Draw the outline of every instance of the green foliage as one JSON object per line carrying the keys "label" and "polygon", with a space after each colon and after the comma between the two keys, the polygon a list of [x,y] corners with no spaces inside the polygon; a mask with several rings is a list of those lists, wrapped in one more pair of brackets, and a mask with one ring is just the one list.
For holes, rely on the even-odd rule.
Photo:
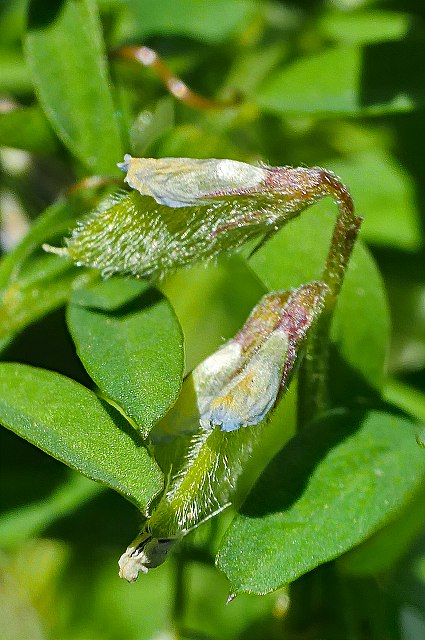
{"label": "green foliage", "polygon": [[[421,640],[425,635],[424,507],[425,441],[424,122],[425,86],[424,75],[425,12],[420,2],[339,0],[290,3],[255,0],[13,0],[0,7],[0,424],[2,507],[0,515],[0,636],[12,640],[152,640],[158,637],[239,640],[313,638],[364,640]],[[223,198],[213,206],[169,208],[135,192],[123,193],[124,182],[83,181],[97,174],[120,176],[116,166],[126,152],[143,157],[229,158],[254,164],[321,166],[334,171],[352,192],[357,214],[364,216],[360,241],[355,246],[331,325],[331,346],[322,366],[329,371],[329,410],[309,425],[298,424],[306,398],[302,368],[268,422],[228,434],[215,430],[203,439],[183,434],[181,408],[198,411],[182,378],[239,331],[264,292],[296,287],[320,278],[337,210],[329,198],[313,206],[258,246],[277,218],[251,223],[259,202]],[[170,518],[170,534],[179,533],[178,508],[195,521],[221,505],[240,474],[230,507],[183,538],[167,562],[130,587],[117,579],[117,560],[144,517]],[[229,108],[194,110],[169,94],[153,70],[116,56],[116,49],[130,42],[155,48],[169,67],[195,91],[217,101],[238,97]],[[67,249],[77,266],[63,255],[46,255],[42,244],[63,248],[63,238],[70,238]],[[229,219],[235,223],[218,241],[204,230]],[[171,233],[174,244],[160,243],[163,230]],[[229,607],[223,606],[229,592],[239,596]],[[156,282],[121,275],[154,275]],[[239,256],[222,255],[237,245]],[[103,281],[93,265],[111,277]]]}
{"label": "green foliage", "polygon": [[[234,592],[246,591],[259,594],[266,593],[290,582],[320,564],[336,557],[365,539],[379,527],[402,510],[423,483],[425,472],[425,460],[413,437],[415,429],[410,423],[385,413],[371,412],[365,415],[342,413],[324,418],[321,423],[295,437],[267,468],[227,532],[218,555],[218,564],[230,579]],[[286,473],[282,479],[282,468]]]}
{"label": "green foliage", "polygon": [[92,479],[100,481],[130,499],[141,511],[145,511],[149,502],[162,487],[161,473],[149,456],[137,434],[104,402],[93,393],[78,383],[56,373],[19,364],[1,363],[0,369],[1,423],[28,440],[35,443],[43,450]]}
{"label": "green foliage", "polygon": [[[358,47],[334,47],[319,53],[301,59],[286,69],[277,73],[261,88],[257,98],[258,104],[266,110],[279,113],[327,115],[373,115],[409,111],[424,105],[425,93],[417,79],[423,61],[423,42],[413,42],[407,44],[396,42],[386,42]],[[315,78],[314,84],[309,80]]]}
{"label": "green foliage", "polygon": [[[333,321],[332,338],[337,345],[347,364],[372,386],[380,388],[383,382],[384,368],[387,353],[389,321],[386,297],[382,281],[373,260],[364,247],[357,244],[349,264]],[[249,264],[269,290],[289,288],[318,277],[324,261],[330,236],[333,217],[330,211],[325,209],[323,205],[316,205],[313,209],[293,222],[254,254]],[[365,359],[364,347],[367,343],[368,354]]]}
{"label": "green foliage", "polygon": [[90,289],[78,289],[71,299],[68,311],[68,324],[79,355],[88,372],[104,394],[124,410],[126,414],[138,427],[145,437],[154,424],[164,415],[179,393],[183,371],[183,339],[178,322],[168,302],[154,289],[141,282],[128,281],[118,278],[98,284]]}
{"label": "green foliage", "polygon": [[45,114],[61,140],[89,171],[100,173],[113,171],[116,163],[116,155],[121,149],[119,125],[109,87],[104,48],[96,4],[91,0],[44,3],[39,0],[30,0],[28,11],[28,27],[26,39],[27,57],[33,78],[34,86]]}

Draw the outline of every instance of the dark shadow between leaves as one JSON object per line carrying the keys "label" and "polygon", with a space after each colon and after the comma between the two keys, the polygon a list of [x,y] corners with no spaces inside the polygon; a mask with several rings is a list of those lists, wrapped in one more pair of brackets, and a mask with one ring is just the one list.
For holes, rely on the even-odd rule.
{"label": "dark shadow between leaves", "polygon": [[[372,408],[381,409],[383,405],[380,393],[377,389],[371,386],[361,373],[349,364],[344,359],[335,344],[331,344],[329,357],[330,373],[330,384],[331,406],[336,407],[343,407],[356,409],[365,407]],[[368,356],[367,351],[365,348],[365,360]]]}
{"label": "dark shadow between leaves", "polygon": [[118,429],[125,433],[128,437],[129,436],[134,443],[138,447],[145,447],[143,440],[141,436],[131,425],[120,412],[103,398],[99,398],[99,401],[104,409],[108,414],[114,422]]}
{"label": "dark shadow between leaves", "polygon": [[60,14],[65,4],[65,0],[30,0],[28,7],[28,30],[47,28],[53,24]]}
{"label": "dark shadow between leaves", "polygon": [[164,298],[160,291],[153,287],[149,287],[133,297],[133,296],[119,305],[108,308],[100,302],[98,303],[89,303],[89,301],[81,303],[79,301],[71,303],[99,314],[100,315],[116,318],[123,318],[140,312],[161,302]]}
{"label": "dark shadow between leaves", "polygon": [[258,518],[277,512],[281,512],[290,508],[303,494],[310,478],[319,464],[333,448],[355,433],[360,428],[368,410],[359,410],[355,412],[350,412],[341,409],[330,412],[301,432],[294,437],[271,462],[262,474],[245,502],[240,509],[240,513],[245,516]]}
{"label": "dark shadow between leaves", "polygon": [[422,106],[425,101],[425,85],[423,81],[423,70],[425,66],[425,48],[423,39],[407,39],[400,41],[375,43],[363,47],[362,52],[360,99],[360,105],[365,108],[394,103],[399,100],[405,100]]}

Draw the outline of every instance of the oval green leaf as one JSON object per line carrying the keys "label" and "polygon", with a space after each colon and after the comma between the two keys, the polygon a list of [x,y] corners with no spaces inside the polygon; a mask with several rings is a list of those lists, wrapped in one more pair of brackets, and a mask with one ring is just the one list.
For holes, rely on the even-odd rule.
{"label": "oval green leaf", "polygon": [[101,173],[116,171],[116,163],[122,154],[119,125],[111,94],[100,24],[95,3],[91,0],[56,0],[46,3],[41,0],[31,0],[28,9],[28,31],[26,39],[26,53],[41,106],[58,136],[74,155],[91,171]]}
{"label": "oval green leaf", "polygon": [[[86,272],[82,272],[59,257],[43,255],[44,256],[27,259],[25,270],[0,293],[0,341],[8,340],[33,322],[66,303],[70,296],[74,287],[82,283],[89,277]],[[0,352],[3,347],[0,343]]]}
{"label": "oval green leaf", "polygon": [[156,463],[152,460],[138,435],[119,413],[82,385],[60,374],[26,365],[13,363],[0,363],[0,423],[47,453],[88,477],[115,490],[136,505],[144,513],[150,501],[162,489],[162,475]]}
{"label": "oval green leaf", "polygon": [[275,458],[262,475],[225,535],[217,560],[219,568],[225,572],[235,593],[244,592],[264,594],[292,581],[321,564],[335,558],[364,540],[387,522],[394,518],[411,500],[423,484],[425,477],[425,457],[415,441],[415,426],[407,420],[381,412],[372,412],[361,415],[341,411],[327,416],[311,428],[297,435]]}
{"label": "oval green leaf", "polygon": [[257,104],[265,110],[282,114],[349,115],[369,115],[410,111],[423,105],[425,101],[425,90],[420,76],[425,62],[424,41],[402,40],[369,44],[362,47],[337,47],[300,59],[276,73],[257,93]]}
{"label": "oval green leaf", "polygon": [[111,400],[122,408],[126,414],[140,429],[145,436],[152,427],[167,411],[177,398],[182,383],[184,360],[182,331],[170,303],[158,291],[142,281],[127,280],[123,278],[114,278],[95,285],[89,289],[75,292],[68,310],[68,325],[77,348],[78,354],[89,374],[100,388]]}

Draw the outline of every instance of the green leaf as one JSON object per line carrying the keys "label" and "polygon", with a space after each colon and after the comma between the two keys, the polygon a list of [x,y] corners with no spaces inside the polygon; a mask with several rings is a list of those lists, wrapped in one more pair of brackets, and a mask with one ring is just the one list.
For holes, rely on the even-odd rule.
{"label": "green leaf", "polygon": [[12,337],[31,323],[64,304],[69,297],[73,288],[78,283],[82,284],[89,276],[58,257],[44,255],[40,257],[28,260],[25,272],[17,279],[10,283],[8,287],[2,291],[0,302],[0,340],[6,340]]}
{"label": "green leaf", "polygon": [[[170,301],[178,316],[185,338],[186,373],[190,372],[204,359],[213,353],[225,340],[229,339],[237,333],[254,307],[266,291],[264,287],[242,259],[238,256],[221,256],[218,260],[208,264],[195,265],[188,269],[181,269],[161,283],[161,289]],[[181,292],[187,292],[184,296]]]}
{"label": "green leaf", "polygon": [[26,150],[28,151],[46,154],[56,150],[57,142],[42,111],[38,107],[17,108],[0,114],[0,140],[2,145]]}
{"label": "green leaf", "polygon": [[406,554],[416,538],[421,535],[425,527],[425,493],[422,489],[406,507],[396,519],[374,534],[362,544],[354,548],[339,559],[338,566],[347,574],[357,576],[363,576],[378,575],[392,567]]}
{"label": "green leaf", "polygon": [[2,514],[0,518],[0,544],[3,549],[19,547],[30,538],[36,536],[59,518],[68,515],[99,493],[104,489],[99,485],[78,474],[71,474],[67,480],[48,496],[37,502],[15,508]]}
{"label": "green leaf", "polygon": [[[389,339],[389,315],[386,297],[381,277],[372,258],[365,248],[357,243],[350,261],[338,302],[333,322],[331,337],[344,359],[364,380],[375,388],[381,388],[384,381],[385,366]],[[325,211],[326,203],[318,203],[302,216],[292,221],[253,255],[249,262],[250,266],[269,290],[289,289],[320,277],[328,247],[334,218],[330,211]]]}
{"label": "green leaf", "polygon": [[31,76],[28,67],[23,58],[21,53],[15,53],[8,50],[6,51],[0,51],[0,90],[2,93],[13,92],[13,94],[27,94],[32,92]]}
{"label": "green leaf", "polygon": [[2,597],[0,600],[0,631],[1,637],[5,640],[20,640],[23,638],[31,638],[31,640],[47,640],[40,615],[30,603],[28,594],[21,581],[10,569],[6,558],[3,554],[0,558],[0,572],[2,579]]}
{"label": "green leaf", "polygon": [[407,420],[381,412],[369,412],[362,415],[339,411],[329,415],[294,438],[271,463],[259,480],[225,535],[217,560],[219,568],[224,571],[231,582],[234,592],[266,593],[292,581],[321,564],[335,558],[364,540],[385,523],[394,518],[422,485],[425,477],[425,458],[415,441],[415,427]]}
{"label": "green leaf", "polygon": [[413,24],[413,18],[409,14],[393,11],[377,10],[348,12],[337,11],[323,15],[318,27],[325,37],[330,38],[342,44],[360,44],[396,40],[404,38]]}
{"label": "green leaf", "polygon": [[4,288],[18,277],[21,268],[26,259],[45,241],[63,233],[68,229],[71,223],[75,219],[76,213],[75,208],[68,202],[64,200],[59,200],[44,211],[32,225],[29,231],[15,248],[0,261],[0,290]]}
{"label": "green leaf", "polygon": [[167,411],[175,401],[181,388],[184,362],[183,338],[179,323],[168,301],[155,289],[143,282],[116,278],[99,284],[84,292],[78,291],[72,299],[68,311],[68,324],[80,358],[90,375],[102,391],[123,409],[125,413],[146,435],[152,427]]}
{"label": "green leaf", "polygon": [[0,363],[0,423],[49,454],[92,479],[117,491],[145,512],[150,500],[162,489],[162,477],[158,467],[150,457],[138,435],[116,411],[79,383],[54,372],[14,363]]}
{"label": "green leaf", "polygon": [[115,170],[115,166],[122,154],[119,126],[110,90],[100,25],[95,4],[92,0],[68,0],[45,3],[41,0],[31,0],[29,4],[28,34],[26,40],[26,53],[40,103],[58,136],[76,157],[83,162],[88,170],[100,173],[107,173]]}
{"label": "green leaf", "polygon": [[174,123],[174,102],[170,95],[159,100],[152,111],[146,110],[139,113],[135,121],[130,128],[130,143],[132,154],[137,157],[146,155],[146,150],[157,140],[163,135],[172,131]]}
{"label": "green leaf", "polygon": [[[362,235],[365,240],[374,244],[394,247],[412,251],[418,250],[422,244],[420,216],[417,206],[415,188],[413,181],[408,174],[394,158],[380,150],[376,150],[352,156],[344,160],[337,161],[331,160],[323,163],[327,168],[331,169],[342,178],[344,182],[349,188],[359,213],[365,217],[362,226]],[[365,189],[365,180],[368,185]]]}
{"label": "green leaf", "polygon": [[196,0],[180,0],[176,2],[172,0],[132,0],[129,5],[135,18],[135,32],[138,38],[145,38],[151,35],[184,35],[196,38],[203,42],[216,43],[223,41],[237,31],[245,27],[246,23],[255,12],[255,3],[250,0],[234,0],[230,2],[226,0],[210,0],[206,3],[200,3]]}
{"label": "green leaf", "polygon": [[257,104],[265,110],[281,114],[352,115],[369,115],[410,111],[423,105],[425,101],[425,90],[421,74],[425,61],[424,45],[422,41],[403,41],[397,42],[386,42],[358,47],[335,47],[299,60],[279,71],[267,81],[257,94]]}

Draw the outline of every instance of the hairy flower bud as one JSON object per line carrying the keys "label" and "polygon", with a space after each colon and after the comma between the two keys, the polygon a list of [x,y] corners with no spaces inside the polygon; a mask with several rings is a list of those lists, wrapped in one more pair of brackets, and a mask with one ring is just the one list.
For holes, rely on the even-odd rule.
{"label": "hairy flower bud", "polygon": [[351,200],[347,191],[332,173],[317,167],[309,168],[273,167],[249,164],[232,160],[176,158],[151,159],[126,156],[124,162],[119,165],[127,174],[125,180],[135,190],[129,194],[119,194],[102,202],[98,208],[78,223],[62,249],[46,246],[46,250],[69,258],[79,265],[99,269],[105,277],[116,273],[155,278],[159,278],[180,267],[202,260],[210,260],[223,251],[235,251],[247,241],[268,236],[322,197],[331,196],[338,205],[351,206]]}
{"label": "hairy flower bud", "polygon": [[228,432],[255,425],[262,421],[275,405],[279,396],[288,384],[298,355],[307,332],[322,309],[329,290],[325,283],[313,282],[302,286],[292,292],[275,292],[265,295],[252,312],[239,333],[196,367],[186,379],[179,399],[167,415],[152,432],[152,438],[160,441],[178,434],[194,432],[200,426],[205,430],[218,429]]}
{"label": "hairy flower bud", "polygon": [[208,200],[208,196],[212,197],[228,193],[239,194],[258,185],[267,178],[265,169],[241,162],[231,160],[175,158],[154,159],[150,158],[133,158],[127,154],[118,166],[127,173],[125,180],[129,185],[143,195],[148,195],[152,197],[160,204],[175,208],[199,204],[199,200]]}

